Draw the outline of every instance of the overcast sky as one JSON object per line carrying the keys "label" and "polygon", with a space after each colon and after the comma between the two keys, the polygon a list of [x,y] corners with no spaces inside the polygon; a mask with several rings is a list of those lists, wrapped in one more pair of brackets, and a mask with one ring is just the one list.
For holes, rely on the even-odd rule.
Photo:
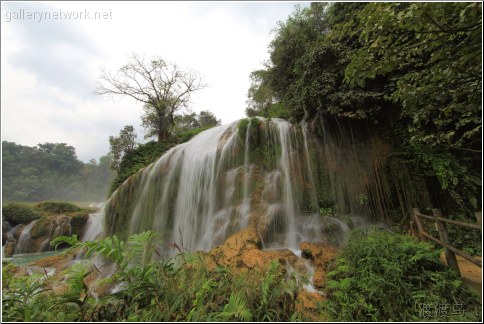
{"label": "overcast sky", "polygon": [[244,117],[250,72],[262,67],[262,63],[269,58],[268,46],[278,21],[284,21],[293,12],[296,2],[269,2],[263,3],[247,2],[231,3],[209,2],[68,2],[2,2],[1,39],[1,72],[2,90],[1,103],[2,139],[30,146],[45,142],[66,143],[75,147],[79,158],[84,161],[104,155],[109,151],[108,136],[117,135],[124,125],[134,125],[141,139],[144,134],[140,122],[142,104],[127,98],[112,99],[92,94],[102,67],[114,71],[124,64],[133,52],[147,57],[160,56],[184,69],[197,70],[209,86],[192,98],[192,111],[211,110],[224,124]]}

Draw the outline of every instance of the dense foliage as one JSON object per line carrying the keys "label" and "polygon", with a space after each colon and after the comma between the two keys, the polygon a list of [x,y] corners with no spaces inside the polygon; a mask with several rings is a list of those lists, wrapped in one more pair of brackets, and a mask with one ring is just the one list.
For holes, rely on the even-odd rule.
{"label": "dense foliage", "polygon": [[113,174],[109,167],[112,159],[108,156],[101,157],[99,163],[93,159],[87,163],[79,162],[74,148],[64,143],[50,143],[40,144],[34,147],[19,145],[12,142],[2,141],[2,199],[9,201],[38,201],[54,199],[81,201],[95,201],[104,200]]}
{"label": "dense foliage", "polygon": [[422,320],[459,321],[480,321],[480,300],[477,294],[468,290],[453,270],[444,266],[439,260],[440,250],[436,250],[432,245],[418,241],[411,237],[374,229],[361,229],[353,231],[349,238],[348,243],[342,250],[336,262],[336,269],[328,274],[327,293],[328,293],[327,310],[333,320],[346,321],[418,321]]}
{"label": "dense foliage", "polygon": [[248,116],[282,117],[293,121],[310,120],[320,116],[331,116],[340,121],[357,121],[393,146],[393,158],[406,165],[414,178],[423,178],[430,189],[433,206],[444,210],[447,214],[465,212],[470,216],[481,207],[481,153],[482,121],[481,116],[482,74],[482,3],[312,3],[309,7],[299,8],[284,22],[279,23],[275,36],[269,47],[270,57],[264,69],[252,72],[247,112]]}
{"label": "dense foliage", "polygon": [[66,242],[73,245],[74,249],[85,248],[87,255],[101,255],[115,264],[116,268],[112,276],[100,281],[100,285],[116,284],[117,290],[111,294],[96,298],[92,293],[88,292],[84,280],[92,270],[89,263],[77,263],[65,271],[68,289],[54,294],[52,283],[48,277],[40,275],[28,276],[14,276],[12,266],[3,267],[2,283],[3,303],[2,311],[3,319],[7,321],[195,321],[287,321],[305,318],[297,312],[295,300],[297,289],[295,278],[287,278],[278,262],[274,262],[266,271],[234,274],[222,266],[209,270],[202,256],[185,252],[172,259],[163,261],[151,261],[151,254],[156,253],[157,238],[153,232],[144,232],[132,236],[125,242],[118,240],[115,236],[96,241],[80,243],[75,236],[59,238],[52,244]]}
{"label": "dense foliage", "polygon": [[124,155],[133,150],[134,150],[137,145],[137,135],[134,130],[134,127],[130,125],[126,125],[120,132],[118,136],[109,136],[110,151],[112,158],[111,168],[117,172],[119,171],[119,165]]}
{"label": "dense foliage", "polygon": [[174,117],[174,124],[172,132],[176,136],[184,132],[201,128],[208,128],[221,125],[221,120],[217,119],[215,115],[207,110],[199,113],[193,113],[178,115]]}

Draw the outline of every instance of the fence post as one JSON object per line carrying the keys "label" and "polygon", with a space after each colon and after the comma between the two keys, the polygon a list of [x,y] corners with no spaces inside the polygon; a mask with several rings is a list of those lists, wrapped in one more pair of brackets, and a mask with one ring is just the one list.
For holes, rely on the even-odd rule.
{"label": "fence post", "polygon": [[[449,245],[452,245],[447,231],[446,228],[446,224],[441,221],[436,219],[435,221],[438,232],[439,232],[440,240]],[[459,276],[461,275],[455,254],[455,253],[446,248],[444,248],[446,257],[447,265],[455,270]],[[439,209],[433,209],[433,216],[436,217],[444,217]]]}
{"label": "fence post", "polygon": [[417,214],[421,213],[420,212],[418,208],[413,208],[412,211],[413,217],[417,225],[418,231],[419,236],[422,241],[427,241],[427,238],[420,233],[424,232],[424,229],[422,221]]}
{"label": "fence post", "polygon": [[475,214],[478,225],[480,226],[481,234],[482,236],[482,212],[476,212]]}

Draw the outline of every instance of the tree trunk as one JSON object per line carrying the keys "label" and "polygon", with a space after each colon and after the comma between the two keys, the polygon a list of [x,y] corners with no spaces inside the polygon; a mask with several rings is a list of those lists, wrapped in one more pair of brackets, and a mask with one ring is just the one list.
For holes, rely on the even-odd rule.
{"label": "tree trunk", "polygon": [[158,142],[160,143],[168,139],[169,135],[170,124],[168,119],[166,118],[162,112],[159,111],[157,112],[158,116],[158,125],[157,130]]}

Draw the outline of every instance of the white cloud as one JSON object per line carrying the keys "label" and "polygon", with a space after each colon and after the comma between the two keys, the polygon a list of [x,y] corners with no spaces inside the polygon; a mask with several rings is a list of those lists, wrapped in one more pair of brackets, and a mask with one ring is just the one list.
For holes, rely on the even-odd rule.
{"label": "white cloud", "polygon": [[[262,67],[262,62],[268,59],[267,47],[271,38],[270,31],[276,27],[277,20],[285,20],[293,10],[294,3],[250,3],[142,2],[50,2],[46,3],[2,3],[2,72],[2,139],[25,145],[33,145],[46,142],[65,142],[75,147],[80,158],[85,161],[91,158],[98,158],[109,151],[108,136],[117,134],[124,125],[131,124],[140,132],[141,104],[124,97],[112,102],[109,98],[97,97],[92,92],[101,67],[114,70],[124,64],[131,53],[138,53],[148,57],[157,55],[186,69],[199,71],[209,86],[194,96],[192,102],[193,111],[210,109],[224,124],[243,117],[250,72]],[[109,13],[112,19],[102,20],[53,20],[38,22],[26,20],[6,20],[6,13],[22,9],[55,12],[83,11]]]}

